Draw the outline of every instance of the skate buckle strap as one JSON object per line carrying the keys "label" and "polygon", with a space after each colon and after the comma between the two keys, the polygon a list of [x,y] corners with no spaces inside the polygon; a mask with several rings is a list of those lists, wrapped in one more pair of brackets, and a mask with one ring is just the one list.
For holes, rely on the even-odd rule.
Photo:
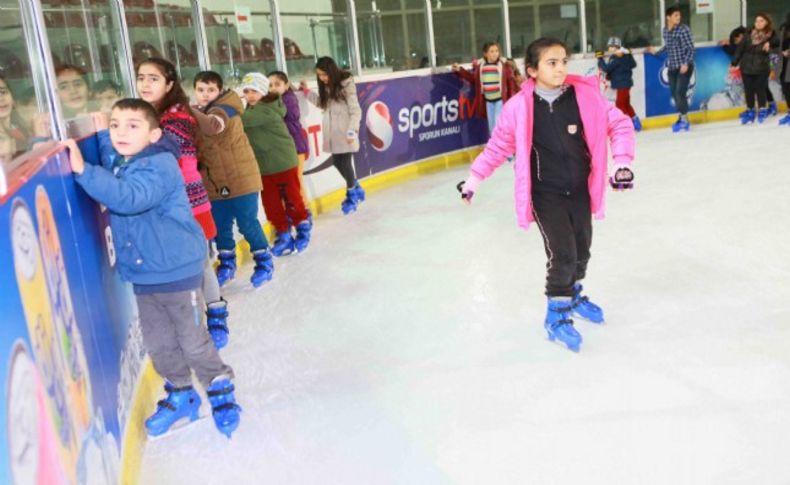
{"label": "skate buckle strap", "polygon": [[587,303],[590,299],[586,296],[580,296],[572,303],[572,307],[575,308],[582,304]]}
{"label": "skate buckle strap", "polygon": [[571,325],[574,323],[572,319],[566,318],[558,321],[557,322],[558,325],[566,324]]}
{"label": "skate buckle strap", "polygon": [[567,313],[572,311],[573,307],[572,304],[571,306],[559,307],[552,309],[556,312],[561,313]]}
{"label": "skate buckle strap", "polygon": [[212,397],[228,394],[229,394],[235,391],[235,388],[233,384],[230,385],[222,389],[214,390],[207,391],[207,396]]}
{"label": "skate buckle strap", "polygon": [[236,409],[240,410],[241,409],[239,405],[235,403],[231,402],[227,402],[229,403],[224,403],[220,405],[212,407],[213,412],[217,412],[232,409]]}
{"label": "skate buckle strap", "polygon": [[226,325],[218,324],[210,324],[208,325],[207,326],[208,330],[223,330],[227,332],[228,330],[227,326]]}
{"label": "skate buckle strap", "polygon": [[175,406],[167,400],[163,399],[164,400],[159,400],[157,404],[159,408],[164,408],[169,409],[169,410],[174,412],[177,410]]}
{"label": "skate buckle strap", "polygon": [[174,387],[176,386],[169,387],[166,385],[164,389],[170,393],[175,393],[193,390],[193,386],[189,385],[180,387]]}

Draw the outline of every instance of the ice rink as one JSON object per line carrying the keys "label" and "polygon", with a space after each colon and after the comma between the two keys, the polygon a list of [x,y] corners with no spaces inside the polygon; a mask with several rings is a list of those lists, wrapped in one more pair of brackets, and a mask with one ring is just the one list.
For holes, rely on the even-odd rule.
{"label": "ice rink", "polygon": [[371,195],[356,214],[343,218],[339,209],[316,218],[312,243],[306,253],[277,259],[274,280],[255,292],[244,288],[252,268],[244,265],[229,290],[231,341],[221,355],[236,371],[237,398],[243,409],[241,426],[229,442],[207,419],[146,445],[141,484],[789,484],[790,472],[790,128],[777,126],[775,117],[764,126],[740,126],[733,122],[693,126],[691,133],[672,135],[667,128],[638,134],[634,192],[608,194],[607,218],[594,224],[592,257],[584,289],[606,312],[607,324],[575,323],[585,340],[578,355],[547,341],[542,325],[546,304],[543,294],[546,258],[537,226],[526,232],[515,226],[512,167],[507,164],[481,186],[471,207],[463,206],[454,185],[466,176],[467,168],[443,171]]}

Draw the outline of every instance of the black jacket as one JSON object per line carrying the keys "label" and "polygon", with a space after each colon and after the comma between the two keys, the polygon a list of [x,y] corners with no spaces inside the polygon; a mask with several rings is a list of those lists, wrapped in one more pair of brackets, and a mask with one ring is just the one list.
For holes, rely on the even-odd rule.
{"label": "black jacket", "polygon": [[633,70],[637,65],[632,55],[629,53],[619,57],[613,54],[607,63],[603,59],[599,59],[598,64],[599,68],[606,73],[610,81],[612,89],[618,89],[629,88],[633,86]]}
{"label": "black jacket", "polygon": [[751,75],[762,75],[769,74],[771,70],[769,56],[770,52],[775,50],[779,45],[779,40],[776,32],[772,32],[772,34],[767,41],[770,48],[768,52],[763,50],[763,44],[755,45],[751,42],[751,31],[745,35],[743,40],[738,46],[732,65],[735,66],[740,65],[741,73]]}
{"label": "black jacket", "polygon": [[590,172],[591,156],[584,138],[584,130],[573,86],[568,88],[551,105],[535,93],[533,140],[531,159],[532,191],[560,193],[568,195],[581,191],[588,191],[588,179]]}

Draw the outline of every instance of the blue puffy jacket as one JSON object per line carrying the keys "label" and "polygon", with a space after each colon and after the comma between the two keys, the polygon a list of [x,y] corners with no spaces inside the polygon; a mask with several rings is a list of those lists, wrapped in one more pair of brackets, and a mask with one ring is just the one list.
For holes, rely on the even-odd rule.
{"label": "blue puffy jacket", "polygon": [[601,59],[598,60],[598,65],[600,69],[606,73],[611,84],[612,89],[616,89],[629,88],[633,86],[633,69],[637,66],[632,54],[628,53],[620,57],[612,54],[608,63]]}
{"label": "blue puffy jacket", "polygon": [[174,153],[178,153],[178,147],[166,136],[126,161],[111,148],[108,131],[98,132],[101,166],[86,164],[84,172],[75,179],[91,197],[108,208],[119,272],[124,279],[138,285],[159,285],[183,280],[202,273],[207,252],[207,248],[202,230],[194,218],[184,187],[184,182]]}

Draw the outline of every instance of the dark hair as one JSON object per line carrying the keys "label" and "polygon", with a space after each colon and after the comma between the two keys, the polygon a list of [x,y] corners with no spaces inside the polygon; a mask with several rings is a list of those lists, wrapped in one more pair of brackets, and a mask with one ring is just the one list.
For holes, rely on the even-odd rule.
{"label": "dark hair", "polygon": [[209,84],[213,83],[217,86],[219,90],[223,90],[223,80],[222,76],[218,73],[214,71],[201,71],[196,74],[194,78],[193,87],[195,87],[198,82]]}
{"label": "dark hair", "polygon": [[[482,51],[485,54],[491,47],[495,46],[499,47],[499,44],[496,42],[487,42],[483,44]],[[501,58],[501,54],[500,52],[500,56]]]}
{"label": "dark hair", "polygon": [[679,5],[672,5],[674,6],[667,7],[665,10],[665,16],[668,17],[672,15],[677,12],[681,12],[681,9]]}
{"label": "dark hair", "polygon": [[327,107],[330,100],[341,101],[345,100],[345,96],[341,82],[352,76],[349,72],[340,69],[331,57],[324,56],[319,58],[315,66],[316,71],[319,69],[328,74],[329,81],[327,86],[317,78],[319,93],[319,105],[323,110]]}
{"label": "dark hair", "polygon": [[122,95],[122,91],[119,85],[114,82],[110,80],[100,80],[95,83],[93,87],[93,91],[95,94],[103,92],[109,90],[113,90],[117,95]]}
{"label": "dark hair", "polygon": [[560,40],[555,38],[538,38],[527,46],[525,57],[525,69],[532,68],[537,69],[541,57],[544,51],[551,47],[558,46],[563,48],[567,55],[568,49],[566,44]]}
{"label": "dark hair", "polygon": [[159,128],[159,115],[154,107],[150,103],[138,98],[125,98],[115,102],[112,109],[115,110],[141,112],[149,123],[151,129]]}
{"label": "dark hair", "polygon": [[57,67],[55,71],[56,77],[68,71],[72,71],[79,75],[90,87],[88,80],[87,73],[81,68],[77,66],[69,64],[62,64]]}
{"label": "dark hair", "polygon": [[[277,78],[281,81],[285,83],[289,83],[290,82],[286,73],[282,71],[273,71],[269,73],[268,72],[268,77],[273,76]],[[293,86],[289,86],[289,90],[293,91]]]}
{"label": "dark hair", "polygon": [[173,86],[160,102],[158,106],[155,107],[160,114],[165,112],[175,105],[180,104],[184,109],[188,109],[189,98],[184,91],[181,85],[175,66],[167,60],[160,58],[152,57],[143,61],[136,67],[135,72],[139,74],[139,69],[144,65],[152,65],[156,66],[164,77],[167,83],[173,82]]}
{"label": "dark hair", "polygon": [[746,34],[747,30],[744,26],[740,26],[734,29],[733,29],[729,35],[729,44],[734,46],[736,37],[741,36]]}
{"label": "dark hair", "polygon": [[773,30],[773,22],[771,16],[764,12],[759,12],[755,14],[754,18],[755,22],[758,17],[761,17],[766,20],[766,26],[762,31],[770,34]]}

